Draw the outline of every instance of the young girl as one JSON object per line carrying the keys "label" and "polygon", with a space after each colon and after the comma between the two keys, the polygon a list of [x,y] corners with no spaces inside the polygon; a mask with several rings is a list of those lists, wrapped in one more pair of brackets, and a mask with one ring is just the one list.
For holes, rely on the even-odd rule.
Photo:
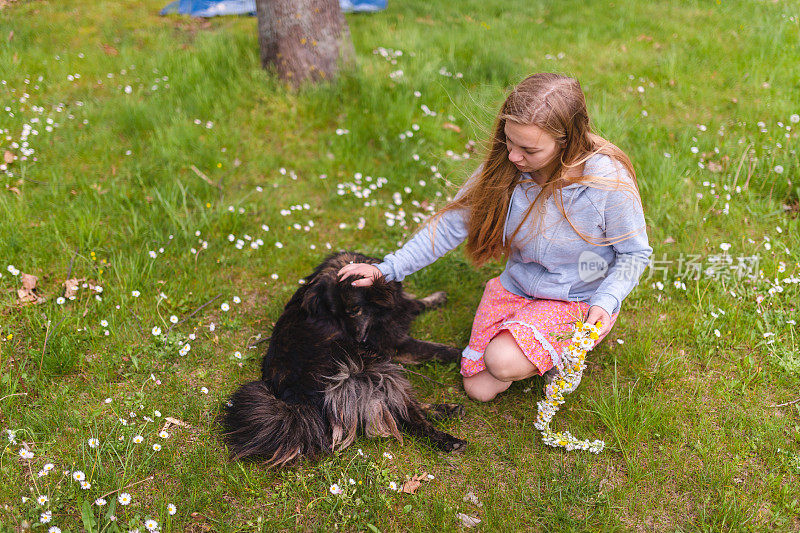
{"label": "young girl", "polygon": [[404,246],[377,265],[351,263],[340,270],[340,280],[352,275],[364,276],[352,284],[367,286],[377,277],[398,281],[430,264],[465,240],[467,254],[476,265],[505,256],[508,263],[500,276],[489,280],[475,317],[470,340],[462,355],[461,372],[466,393],[475,400],[489,401],[516,381],[547,372],[560,362],[560,353],[569,343],[572,324],[580,318],[592,325],[601,320],[600,342],[614,325],[623,300],[637,284],[652,252],[647,240],[646,226],[635,174],[629,157],[617,147],[592,132],[582,90],[575,79],[555,74],[542,73],[529,76],[513,89],[504,102],[496,121],[489,152],[483,163],[450,202]]}

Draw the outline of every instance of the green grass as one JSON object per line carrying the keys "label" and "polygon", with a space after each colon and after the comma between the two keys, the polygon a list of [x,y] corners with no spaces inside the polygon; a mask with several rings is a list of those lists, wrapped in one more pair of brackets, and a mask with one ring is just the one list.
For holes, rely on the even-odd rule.
{"label": "green grass", "polygon": [[[0,9],[0,151],[21,155],[21,125],[39,118],[27,140],[34,153],[0,173],[0,428],[16,432],[0,452],[0,530],[36,525],[45,509],[62,531],[129,529],[152,517],[164,531],[342,530],[419,531],[460,529],[457,512],[481,518],[485,530],[787,531],[800,529],[800,403],[774,408],[800,396],[798,345],[799,206],[796,67],[798,2],[476,2],[393,2],[381,14],[348,16],[358,67],[333,83],[292,92],[259,67],[254,18],[196,19],[156,16],[163,2],[22,1]],[[533,427],[542,380],[522,381],[488,405],[467,399],[454,365],[425,365],[409,376],[423,400],[463,402],[468,415],[443,427],[471,443],[464,455],[444,456],[420,441],[362,440],[334,457],[279,472],[229,461],[212,423],[222,401],[240,383],[258,376],[260,353],[245,346],[269,330],[300,279],[331,249],[354,249],[381,256],[413,232],[428,203],[440,208],[480,157],[460,158],[471,139],[480,147],[507,88],[537,70],[563,72],[581,80],[595,128],[629,153],[637,170],[656,263],[629,297],[608,340],[591,354],[583,382],[554,420],[555,427],[606,440],[607,450],[598,456],[547,448]],[[458,250],[406,280],[410,292],[448,291],[449,305],[418,320],[414,332],[420,338],[464,346],[484,281],[500,272],[498,263],[475,270]],[[758,256],[754,279],[705,274],[722,243],[730,243],[729,257]],[[16,300],[21,281],[5,265],[36,276],[44,304],[21,306]],[[67,278],[82,278],[103,288],[102,294],[82,287],[74,301],[57,304]],[[388,486],[425,471],[435,476],[411,496],[394,492]],[[122,507],[113,492],[101,509],[94,499],[115,490],[131,493],[132,503]],[[387,226],[385,213],[403,209],[405,222]],[[189,424],[168,427],[168,439],[157,436],[168,416]],[[386,178],[366,199],[351,192],[377,182]],[[84,471],[90,490],[62,473]],[[402,50],[392,65],[377,49]],[[688,261],[693,255],[701,273],[696,280]],[[328,491],[334,482],[346,491],[338,497]],[[169,332],[171,315],[185,320]],[[180,343],[188,341],[192,350],[179,356]],[[55,465],[49,475],[36,475],[48,463]],[[51,500],[42,507],[34,499],[42,493]],[[21,460],[24,442],[35,455]]]}

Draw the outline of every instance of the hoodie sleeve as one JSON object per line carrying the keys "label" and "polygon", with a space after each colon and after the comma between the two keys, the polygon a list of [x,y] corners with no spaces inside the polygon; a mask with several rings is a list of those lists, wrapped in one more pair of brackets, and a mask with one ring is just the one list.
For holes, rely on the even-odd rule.
{"label": "hoodie sleeve", "polygon": [[[468,236],[468,208],[446,211],[442,216],[433,217],[406,243],[398,250],[385,256],[383,262],[375,266],[383,273],[387,280],[394,281],[401,281],[407,276],[429,265],[463,242]],[[456,194],[455,199],[460,198],[466,191],[468,186],[479,176],[482,169],[482,164],[472,175]]]}
{"label": "hoodie sleeve", "polygon": [[[639,278],[646,268],[653,250],[649,245],[646,230],[646,224],[641,201],[636,191],[623,188],[616,188],[608,192],[604,212],[605,236],[615,251],[615,260],[608,270],[605,277],[589,301],[590,306],[596,305],[607,311],[610,315],[619,312],[622,302],[639,282]],[[629,185],[633,185],[632,180],[625,174]]]}

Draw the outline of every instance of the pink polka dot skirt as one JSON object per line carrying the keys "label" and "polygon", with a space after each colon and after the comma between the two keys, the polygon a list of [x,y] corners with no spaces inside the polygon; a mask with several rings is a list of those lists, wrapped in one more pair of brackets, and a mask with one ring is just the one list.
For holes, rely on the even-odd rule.
{"label": "pink polka dot skirt", "polygon": [[[488,281],[474,320],[471,336],[467,347],[463,351],[461,363],[461,374],[465,377],[470,377],[485,369],[483,353],[490,341],[502,330],[508,330],[531,363],[537,367],[540,375],[553,367],[553,359],[558,360],[558,356],[570,343],[573,326],[575,322],[586,318],[590,305],[586,302],[573,302],[554,300],[534,299],[518,296],[506,290],[497,277]],[[619,313],[610,316],[612,329]],[[598,339],[595,346],[609,333],[607,332]]]}

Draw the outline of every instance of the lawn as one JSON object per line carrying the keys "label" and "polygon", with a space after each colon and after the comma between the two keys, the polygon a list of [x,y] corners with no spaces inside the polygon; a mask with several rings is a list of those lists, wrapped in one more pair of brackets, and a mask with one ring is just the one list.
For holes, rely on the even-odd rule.
{"label": "lawn", "polygon": [[[489,531],[796,531],[800,529],[800,344],[797,331],[800,254],[798,161],[800,2],[786,2],[481,1],[390,1],[386,12],[347,16],[357,56],[356,66],[333,83],[292,92],[259,66],[255,18],[236,17],[208,20],[157,16],[166,0],[0,0],[0,440],[0,530],[123,531],[150,526],[162,531],[456,531],[469,522]],[[440,426],[471,443],[463,455],[440,454],[423,441],[360,440],[336,456],[278,471],[229,460],[213,421],[223,401],[242,382],[257,378],[263,339],[302,278],[331,251],[351,249],[378,256],[392,251],[453,193],[478,163],[494,116],[509,86],[538,70],[566,73],[582,81],[594,128],[630,154],[638,174],[654,259],[605,342],[589,354],[584,380],[553,420],[554,427],[607,442],[601,455],[549,448],[533,426],[543,380],[522,381],[486,405],[467,399],[455,365],[425,364],[408,375],[423,402],[458,402],[467,408],[464,418]],[[445,289],[450,302],[418,320],[413,331],[418,338],[464,346],[485,281],[501,272],[499,262],[475,269],[459,249],[406,280],[407,290],[420,295]],[[423,472],[423,482],[413,495],[394,490]],[[25,274],[37,277],[35,288],[22,293],[37,304],[20,301]]]}

